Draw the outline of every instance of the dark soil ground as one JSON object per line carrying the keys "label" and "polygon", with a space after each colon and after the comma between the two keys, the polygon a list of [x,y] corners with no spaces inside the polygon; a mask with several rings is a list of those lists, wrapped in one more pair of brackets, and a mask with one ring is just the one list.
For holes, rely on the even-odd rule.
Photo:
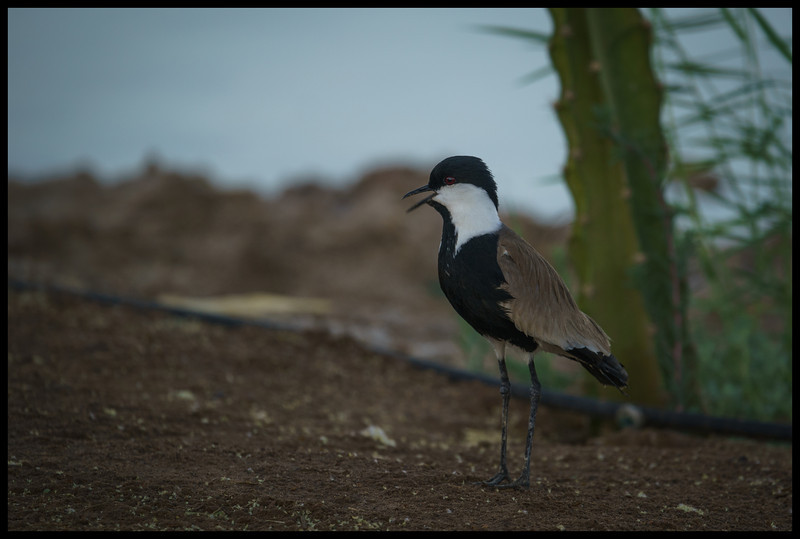
{"label": "dark soil ground", "polygon": [[[55,284],[138,298],[200,297],[267,292],[325,301],[264,310],[260,315],[304,329],[288,331],[248,326],[232,327],[150,310],[97,302],[67,293],[8,287],[8,529],[23,530],[792,530],[792,458],[790,445],[592,423],[578,414],[542,407],[538,418],[529,491],[501,490],[471,484],[495,473],[499,454],[499,390],[478,382],[456,381],[373,350],[383,347],[456,365],[463,361],[457,343],[458,325],[446,301],[435,293],[435,254],[441,224],[433,211],[407,218],[398,196],[426,182],[425,173],[402,169],[375,171],[347,192],[304,186],[267,201],[247,192],[220,192],[202,180],[149,167],[128,181],[106,188],[85,173],[31,186],[9,180],[8,278]],[[512,400],[509,452],[512,474],[521,469],[528,402]],[[545,252],[567,233],[520,220],[525,235]]]}

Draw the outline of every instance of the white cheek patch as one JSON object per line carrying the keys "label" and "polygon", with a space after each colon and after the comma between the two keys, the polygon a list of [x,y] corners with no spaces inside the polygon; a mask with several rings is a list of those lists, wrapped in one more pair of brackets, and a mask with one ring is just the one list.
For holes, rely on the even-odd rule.
{"label": "white cheek patch", "polygon": [[455,254],[459,251],[460,247],[472,238],[498,231],[502,225],[494,204],[486,191],[472,184],[457,184],[450,186],[445,186],[439,190],[435,200],[447,208],[453,222],[457,235]]}

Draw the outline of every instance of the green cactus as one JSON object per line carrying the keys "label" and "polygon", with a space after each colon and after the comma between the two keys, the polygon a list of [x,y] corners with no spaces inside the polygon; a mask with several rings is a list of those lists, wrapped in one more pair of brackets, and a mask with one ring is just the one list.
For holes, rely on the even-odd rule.
{"label": "green cactus", "polygon": [[576,214],[569,250],[581,287],[577,292],[582,309],[598,320],[612,338],[614,354],[625,364],[630,376],[630,396],[637,402],[653,405],[664,404],[666,395],[663,379],[665,372],[678,377],[689,349],[674,246],[671,214],[662,196],[667,154],[660,124],[661,90],[650,65],[651,30],[636,8],[550,8],[554,29],[549,52],[561,81],[561,93],[555,107],[570,147],[564,175],[575,202]]}

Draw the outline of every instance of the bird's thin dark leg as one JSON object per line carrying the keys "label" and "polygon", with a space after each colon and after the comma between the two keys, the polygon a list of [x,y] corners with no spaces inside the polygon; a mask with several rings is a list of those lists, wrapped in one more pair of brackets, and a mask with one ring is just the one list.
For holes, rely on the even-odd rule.
{"label": "bird's thin dark leg", "polygon": [[530,486],[530,462],[533,438],[535,427],[535,420],[539,402],[541,397],[541,386],[536,372],[532,353],[528,357],[528,363],[531,379],[531,401],[527,435],[524,466],[523,470],[519,478],[512,482],[497,486],[502,487],[510,487],[526,489]]}
{"label": "bird's thin dark leg", "polygon": [[511,386],[507,371],[504,355],[505,346],[504,343],[493,343],[498,362],[500,372],[501,384],[500,390],[502,399],[501,441],[501,454],[499,471],[492,478],[477,483],[491,486],[496,486],[502,482],[510,479],[507,467],[507,441],[508,419],[508,412]]}

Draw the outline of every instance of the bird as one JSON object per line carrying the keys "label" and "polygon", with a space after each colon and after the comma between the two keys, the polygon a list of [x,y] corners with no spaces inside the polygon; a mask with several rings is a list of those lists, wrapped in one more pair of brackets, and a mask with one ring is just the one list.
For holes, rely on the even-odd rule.
{"label": "bird", "polygon": [[[530,485],[530,460],[537,411],[542,391],[534,364],[534,353],[542,350],[577,361],[604,385],[614,386],[624,393],[628,383],[628,372],[611,352],[609,337],[593,319],[581,311],[565,283],[551,264],[531,245],[501,221],[498,212],[497,185],[491,172],[482,159],[472,156],[452,156],[441,161],[431,171],[428,183],[405,194],[402,199],[423,193],[429,194],[407,209],[408,214],[427,203],[442,216],[443,226],[438,255],[438,276],[441,289],[456,312],[491,344],[499,366],[502,404],[500,465],[497,474],[477,484],[503,488],[529,489]],[[526,357],[531,381],[529,417],[523,468],[518,478],[512,480],[507,465],[508,412],[511,387],[505,361],[506,348],[509,344],[523,351]]]}

